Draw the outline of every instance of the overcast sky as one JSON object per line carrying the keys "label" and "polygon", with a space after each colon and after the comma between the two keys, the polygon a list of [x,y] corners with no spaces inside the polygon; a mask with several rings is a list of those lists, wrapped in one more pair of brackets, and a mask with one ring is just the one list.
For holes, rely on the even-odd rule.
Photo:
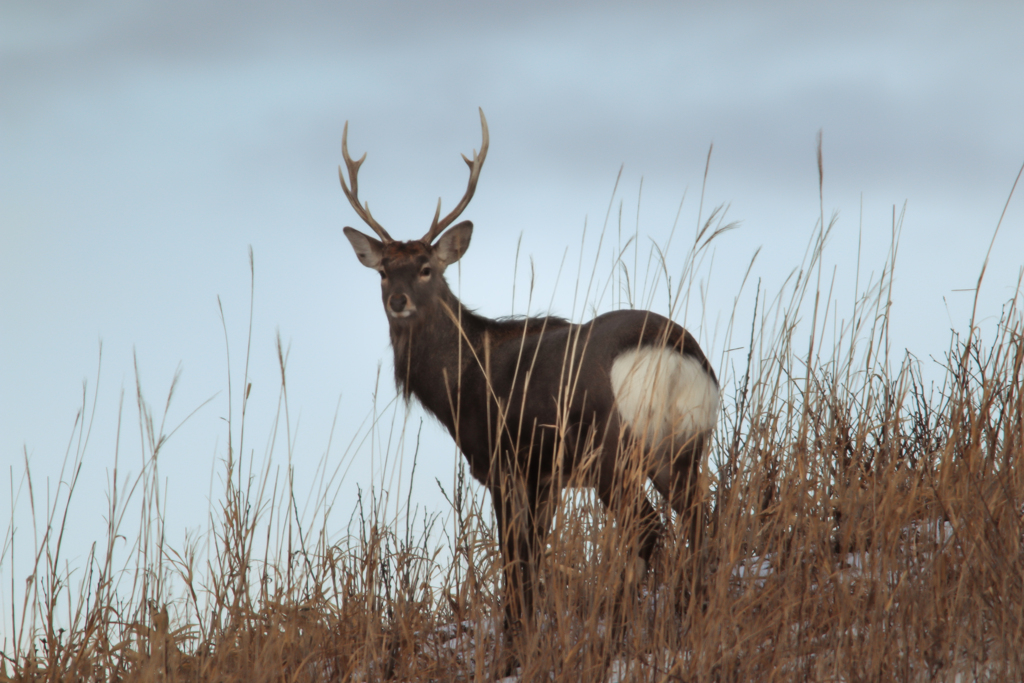
{"label": "overcast sky", "polygon": [[[171,428],[212,397],[172,438],[161,455],[171,545],[205,524],[210,483],[227,451],[228,365],[217,297],[223,306],[230,350],[236,432],[249,319],[249,245],[256,259],[247,444],[259,461],[273,445],[273,467],[288,465],[287,449],[272,437],[280,384],[274,340],[278,332],[289,349],[288,390],[297,492],[311,490],[322,455],[334,469],[371,408],[379,367],[381,405],[394,396],[386,325],[376,276],[359,265],[340,229],[347,224],[365,230],[343,197],[336,176],[344,122],[354,156],[368,151],[359,190],[394,237],[412,239],[426,232],[438,195],[450,209],[463,193],[467,174],[459,155],[480,146],[478,106],[488,115],[492,143],[476,197],[464,215],[476,224],[472,247],[450,280],[467,305],[491,316],[512,314],[513,256],[522,237],[514,313],[525,313],[531,257],[536,271],[531,311],[571,315],[581,237],[595,243],[624,164],[613,212],[646,245],[667,240],[681,200],[680,234],[693,235],[708,147],[714,143],[703,213],[724,202],[741,228],[720,238],[704,281],[707,309],[681,319],[721,363],[723,334],[745,265],[761,246],[754,273],[771,292],[799,264],[819,214],[815,136],[824,135],[824,214],[840,216],[824,262],[843,287],[855,280],[858,238],[862,233],[861,279],[882,269],[894,216],[906,206],[893,298],[893,344],[926,359],[945,350],[951,329],[966,329],[978,271],[1024,155],[1024,3],[642,3],[242,3],[180,2],[5,2],[0,8],[0,463],[15,492],[19,535],[32,545],[23,469],[27,457],[37,491],[54,490],[86,381],[92,411],[100,343],[103,351],[94,422],[73,509],[72,565],[101,534],[122,391],[126,394],[120,456],[122,472],[141,468],[133,359],[158,420],[176,367],[182,372],[166,422]],[[982,289],[980,315],[991,322],[1014,290],[1024,259],[1024,197],[1017,196],[1007,212]],[[439,508],[434,477],[450,483],[457,455],[437,423],[426,420],[415,493],[424,506]],[[340,500],[382,479],[366,444],[346,457]],[[0,599],[9,615],[11,576],[3,575]]]}

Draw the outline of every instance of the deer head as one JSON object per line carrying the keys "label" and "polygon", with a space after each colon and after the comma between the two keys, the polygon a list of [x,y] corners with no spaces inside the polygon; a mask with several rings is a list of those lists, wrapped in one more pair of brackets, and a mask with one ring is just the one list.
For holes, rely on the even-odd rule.
{"label": "deer head", "polygon": [[[355,211],[380,239],[376,239],[348,226],[344,231],[362,265],[380,272],[382,286],[382,299],[391,325],[411,324],[428,317],[437,303],[451,296],[443,275],[445,268],[460,259],[469,246],[473,226],[470,221],[463,221],[446,230],[468,205],[474,194],[479,175],[488,150],[489,138],[486,120],[481,108],[482,141],[479,156],[475,151],[471,160],[462,155],[470,170],[468,186],[462,199],[450,213],[440,220],[441,201],[440,197],[429,231],[418,240],[397,241],[373,218],[367,202],[361,205],[358,196],[358,170],[366,158],[366,153],[356,162],[350,158],[347,148],[347,121],[343,131],[342,151],[349,178],[348,184],[339,165],[339,177],[344,193]],[[443,232],[439,240],[432,243]]]}

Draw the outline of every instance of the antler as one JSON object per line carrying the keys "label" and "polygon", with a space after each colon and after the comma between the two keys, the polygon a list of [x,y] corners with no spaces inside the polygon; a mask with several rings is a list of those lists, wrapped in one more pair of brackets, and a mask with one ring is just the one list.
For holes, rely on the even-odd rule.
{"label": "antler", "polygon": [[482,128],[482,142],[479,157],[474,149],[473,159],[471,160],[462,155],[463,159],[470,168],[470,175],[466,192],[462,199],[452,212],[439,221],[441,206],[441,199],[439,199],[431,227],[420,241],[429,244],[460,215],[468,205],[474,194],[479,175],[488,150],[489,138],[487,123],[482,108],[479,108]]}
{"label": "antler", "polygon": [[345,195],[356,212],[364,222],[368,224],[385,243],[394,241],[387,232],[372,216],[369,210],[368,201],[361,207],[358,197],[358,181],[357,177],[360,166],[366,160],[366,152],[358,161],[354,161],[350,158],[347,148],[347,130],[348,122],[346,121],[343,131],[342,146],[343,157],[346,165],[351,184],[351,191],[346,183],[341,167],[338,169],[340,181]]}

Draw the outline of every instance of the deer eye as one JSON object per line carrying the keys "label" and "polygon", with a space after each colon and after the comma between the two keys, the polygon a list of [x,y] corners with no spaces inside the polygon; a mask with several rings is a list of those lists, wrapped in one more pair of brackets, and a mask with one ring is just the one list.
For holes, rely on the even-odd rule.
{"label": "deer eye", "polygon": [[423,266],[419,274],[420,278],[425,279],[430,277],[432,271],[430,266]]}
{"label": "deer eye", "polygon": [[379,273],[382,281],[384,281],[387,279],[387,275],[385,271],[380,269]]}

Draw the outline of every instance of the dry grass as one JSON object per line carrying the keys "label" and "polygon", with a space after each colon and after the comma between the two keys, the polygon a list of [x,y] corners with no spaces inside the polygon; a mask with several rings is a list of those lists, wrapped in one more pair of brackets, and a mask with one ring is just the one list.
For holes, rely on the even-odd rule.
{"label": "dry grass", "polygon": [[[862,288],[844,322],[820,284],[821,249],[831,225],[817,231],[806,261],[772,301],[759,290],[742,372],[726,374],[726,405],[705,472],[702,539],[694,546],[668,538],[647,583],[636,588],[624,570],[636,533],[612,527],[591,496],[565,495],[543,563],[538,625],[523,636],[521,681],[1020,680],[1024,675],[1024,323],[1017,298],[1006,305],[994,339],[983,341],[973,324],[965,336],[952,338],[939,384],[926,389],[917,360],[889,355],[889,295],[899,234],[879,280]],[[302,529],[294,521],[291,484],[271,481],[268,470],[237,458],[243,444],[230,443],[225,461],[224,488],[211,519],[209,552],[195,539],[165,543],[156,471],[143,472],[130,491],[108,491],[110,528],[86,567],[71,569],[60,564],[64,508],[51,506],[25,599],[12,616],[16,640],[4,644],[0,680],[183,680],[260,681],[491,680],[500,677],[500,559],[487,496],[460,475],[448,492],[450,525],[431,515],[394,520],[384,512],[388,494],[371,492],[361,498],[342,542],[336,528]],[[699,234],[670,304],[680,307],[708,238],[724,229],[715,212]],[[664,282],[636,283],[619,249],[611,288],[639,305]],[[114,566],[114,548],[124,515],[139,514],[143,523],[127,565]],[[153,463],[166,438],[139,390],[136,397],[142,433]],[[81,458],[73,457],[66,483],[73,490]]]}

